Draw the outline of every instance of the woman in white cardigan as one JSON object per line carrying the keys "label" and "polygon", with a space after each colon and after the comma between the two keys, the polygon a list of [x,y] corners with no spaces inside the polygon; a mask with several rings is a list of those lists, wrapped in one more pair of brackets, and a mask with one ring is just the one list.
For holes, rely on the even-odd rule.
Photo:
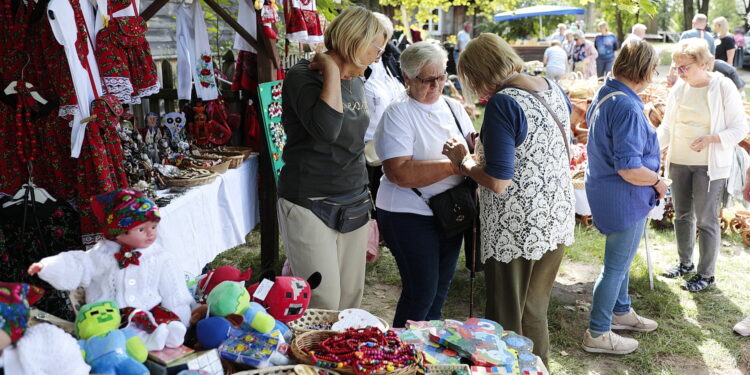
{"label": "woman in white cardigan", "polygon": [[714,58],[709,52],[705,40],[694,38],[681,41],[673,54],[673,69],[680,78],[669,94],[665,116],[661,126],[657,130],[661,147],[667,150],[665,169],[667,174],[673,181],[672,190],[675,213],[675,232],[680,260],[677,266],[663,273],[665,277],[676,278],[696,271],[691,258],[696,238],[696,224],[699,234],[699,249],[700,253],[697,273],[683,284],[684,288],[692,292],[703,290],[715,283],[714,271],[720,242],[719,205],[732,164],[734,147],[747,135],[748,129],[742,100],[733,83],[720,74],[711,72]]}

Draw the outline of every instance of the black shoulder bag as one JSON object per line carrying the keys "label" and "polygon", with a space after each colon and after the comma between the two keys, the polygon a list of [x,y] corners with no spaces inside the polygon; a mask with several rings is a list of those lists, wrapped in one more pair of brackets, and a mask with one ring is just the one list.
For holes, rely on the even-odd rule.
{"label": "black shoulder bag", "polygon": [[[432,211],[434,219],[442,234],[446,238],[450,238],[460,234],[472,227],[472,225],[477,215],[477,211],[473,193],[476,188],[476,184],[470,178],[465,178],[460,184],[428,199],[423,198],[421,192],[415,188],[411,188],[415,193],[426,202]],[[449,108],[462,137],[464,135],[460,124],[452,108],[446,101]]]}

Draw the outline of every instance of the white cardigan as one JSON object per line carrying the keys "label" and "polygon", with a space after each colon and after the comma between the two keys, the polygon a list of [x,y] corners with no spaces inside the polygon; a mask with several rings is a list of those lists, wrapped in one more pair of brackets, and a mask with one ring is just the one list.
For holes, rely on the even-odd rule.
{"label": "white cardigan", "polygon": [[[708,147],[708,175],[710,180],[728,178],[731,170],[734,146],[744,139],[748,133],[748,125],[741,97],[732,81],[719,73],[710,72],[711,79],[708,90],[708,102],[711,122],[710,127],[710,134],[717,134],[722,142],[718,143],[711,143]],[[670,92],[667,100],[665,115],[661,124],[657,129],[657,133],[661,149],[668,148],[665,164],[665,176],[668,176],[669,165],[672,152],[673,132],[679,104],[688,87],[685,81],[679,80]]]}
{"label": "white cardigan", "polygon": [[113,241],[101,240],[89,251],[68,251],[40,260],[44,267],[39,273],[40,277],[59,290],[74,290],[79,287],[85,287],[86,303],[106,301],[115,301],[120,308],[131,307],[147,311],[160,304],[178,315],[183,323],[188,327],[190,318],[192,298],[188,290],[184,277],[175,266],[175,262],[167,251],[155,244],[145,249],[141,249],[140,264],[120,269],[113,255],[120,250],[120,245]]}

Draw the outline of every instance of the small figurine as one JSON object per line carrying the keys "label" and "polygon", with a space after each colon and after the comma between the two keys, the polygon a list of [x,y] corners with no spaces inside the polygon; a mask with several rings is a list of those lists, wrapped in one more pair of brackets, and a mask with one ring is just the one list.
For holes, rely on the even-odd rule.
{"label": "small figurine", "polygon": [[202,146],[208,144],[208,121],[207,116],[205,112],[206,108],[201,104],[203,103],[199,103],[193,108],[194,114],[194,118],[193,122],[188,125],[190,133],[196,144]]}
{"label": "small figurine", "polygon": [[163,127],[167,129],[170,133],[173,141],[185,141],[186,137],[184,128],[187,123],[185,114],[182,112],[172,112],[165,114],[162,118],[161,123]]}
{"label": "small figurine", "polygon": [[36,274],[56,288],[62,290],[74,290],[79,287],[85,287],[86,302],[113,301],[123,308],[122,314],[133,328],[138,328],[149,350],[160,350],[165,347],[177,347],[182,345],[190,317],[190,306],[193,301],[181,274],[173,265],[174,261],[166,250],[155,244],[160,217],[157,205],[141,193],[127,189],[120,189],[94,197],[92,207],[102,226],[101,230],[106,238],[98,242],[90,251],[69,251],[45,258],[29,267],[28,274]]}
{"label": "small figurine", "polygon": [[98,374],[121,375],[148,375],[149,371],[143,364],[147,358],[148,354],[147,348],[133,330],[129,328],[119,329],[121,318],[117,305],[112,300],[84,305],[77,315],[75,325],[81,351],[87,363],[91,365],[91,372]]}
{"label": "small figurine", "polygon": [[153,112],[149,112],[146,116],[145,121],[146,125],[146,129],[145,140],[146,144],[156,143],[165,136],[159,120],[159,115]]}

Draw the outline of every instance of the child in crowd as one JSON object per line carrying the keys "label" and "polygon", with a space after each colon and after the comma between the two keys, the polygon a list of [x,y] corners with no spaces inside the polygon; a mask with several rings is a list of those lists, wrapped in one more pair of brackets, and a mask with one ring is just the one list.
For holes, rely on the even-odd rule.
{"label": "child in crowd", "polygon": [[87,304],[111,300],[117,303],[130,326],[136,329],[149,350],[160,350],[164,347],[179,347],[183,342],[190,316],[192,298],[179,271],[173,267],[167,251],[154,244],[160,219],[158,208],[151,200],[136,191],[121,189],[95,197],[91,203],[95,213],[102,225],[102,231],[106,239],[101,240],[89,251],[69,251],[45,258],[29,267],[28,274],[36,274],[56,288],[62,290],[74,290],[79,287],[85,288]]}

